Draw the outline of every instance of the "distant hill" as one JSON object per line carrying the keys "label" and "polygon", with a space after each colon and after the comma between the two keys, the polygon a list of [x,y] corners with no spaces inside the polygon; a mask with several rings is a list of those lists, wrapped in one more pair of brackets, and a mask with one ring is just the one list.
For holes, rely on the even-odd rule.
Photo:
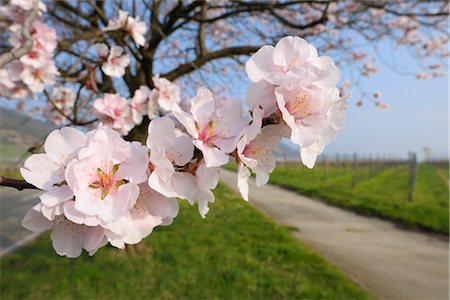
{"label": "distant hill", "polygon": [[8,144],[30,146],[39,141],[54,129],[55,125],[39,120],[38,120],[15,111],[0,107],[0,144],[4,145]]}
{"label": "distant hill", "polygon": [[282,161],[286,160],[291,161],[299,161],[300,159],[299,149],[298,146],[293,144],[293,143],[286,139],[283,139],[279,145],[279,147],[281,151],[281,153],[277,152],[274,152],[275,156],[278,161]]}

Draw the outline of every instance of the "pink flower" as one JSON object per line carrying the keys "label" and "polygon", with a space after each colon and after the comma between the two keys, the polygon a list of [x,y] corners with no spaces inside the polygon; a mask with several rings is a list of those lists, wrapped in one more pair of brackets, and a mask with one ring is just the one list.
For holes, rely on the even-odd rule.
{"label": "pink flower", "polygon": [[105,230],[99,226],[89,226],[82,224],[76,224],[61,215],[56,217],[52,220],[47,219],[42,213],[43,205],[39,203],[27,212],[27,213],[22,221],[22,226],[34,232],[39,233],[50,229],[52,230],[51,237],[53,247],[58,254],[62,256],[66,256],[70,258],[75,258],[79,256],[84,248],[92,256],[100,247],[104,246],[107,242],[105,235]]}
{"label": "pink flower", "polygon": [[35,93],[42,92],[46,85],[54,83],[55,77],[59,75],[57,68],[49,61],[49,65],[44,65],[39,68],[35,68],[31,66],[25,66],[23,70],[20,74],[21,79],[27,86],[31,92]]}
{"label": "pink flower", "polygon": [[300,84],[308,85],[313,84],[324,87],[331,87],[336,85],[339,79],[340,74],[332,59],[326,56],[318,56],[316,48],[301,38],[297,37],[288,36],[283,38],[277,43],[275,47],[268,45],[262,47],[254,54],[250,58],[246,63],[245,68],[250,80],[254,82],[265,80],[272,84],[277,86],[284,85],[291,87]]}
{"label": "pink flower", "polygon": [[125,53],[123,48],[119,46],[113,46],[110,50],[109,55],[106,62],[102,64],[102,69],[105,74],[111,77],[122,77],[125,73],[125,68],[129,65],[130,61],[129,55]]}
{"label": "pink flower", "polygon": [[[53,99],[55,106],[59,108],[63,112],[67,115],[70,115],[73,108],[74,103],[75,99],[75,95],[70,88],[61,87],[57,87],[53,89]],[[45,108],[43,113],[45,118],[50,121],[56,124],[63,124],[66,120],[66,118],[50,104],[47,104]]]}
{"label": "pink flower", "polygon": [[158,108],[156,100],[153,92],[146,86],[140,86],[139,90],[136,90],[133,97],[131,101],[131,109],[133,120],[135,124],[139,124],[142,122],[143,116],[148,115],[150,119],[156,117],[157,113],[157,108]]}
{"label": "pink flower", "polygon": [[68,186],[66,182],[65,175],[66,168],[70,161],[77,156],[80,149],[85,146],[87,139],[86,135],[82,132],[76,129],[67,127],[61,129],[52,131],[48,136],[45,141],[44,147],[45,153],[31,155],[25,162],[23,166],[20,170],[21,174],[26,181],[45,191],[40,197],[41,201],[44,206],[44,213],[47,218],[52,219],[57,215],[62,214],[62,204],[74,197],[72,191]]}
{"label": "pink flower", "polygon": [[147,30],[147,27],[145,21],[139,21],[139,17],[135,18],[128,15],[128,12],[119,9],[118,15],[111,20],[105,28],[105,31],[122,29],[126,31],[134,40],[137,45],[142,46],[145,44],[145,38],[144,36]]}
{"label": "pink flower", "polygon": [[426,73],[422,72],[421,73],[417,73],[416,76],[417,79],[422,80],[427,79],[428,77],[428,75]]}
{"label": "pink flower", "polygon": [[179,104],[181,99],[180,96],[179,86],[175,84],[164,78],[160,78],[158,74],[157,76],[153,77],[153,81],[155,86],[154,92],[156,93],[155,96],[157,99],[159,106],[165,111],[171,111],[173,103]]}
{"label": "pink flower", "polygon": [[145,183],[139,185],[140,193],[138,198],[132,208],[119,218],[112,222],[106,225],[106,235],[109,242],[115,247],[123,249],[126,244],[134,244],[138,243],[144,238],[151,234],[152,230],[157,226],[161,225],[166,226],[171,224],[178,213],[178,201],[174,198],[167,198],[153,190]]}
{"label": "pink flower", "polygon": [[214,202],[214,196],[210,189],[215,188],[218,182],[218,168],[207,168],[204,161],[193,160],[193,155],[194,147],[190,138],[183,134],[176,131],[174,122],[168,117],[163,117],[154,120],[150,123],[147,144],[150,150],[150,163],[152,171],[148,180],[148,183],[150,187],[167,197],[177,197],[188,200],[191,205],[198,201],[198,209],[202,217],[205,218],[208,208],[208,203]]}
{"label": "pink flower", "polygon": [[128,21],[126,28],[127,31],[131,36],[134,40],[136,44],[140,46],[144,46],[145,42],[145,38],[144,36],[147,30],[147,27],[145,22],[143,21],[139,21],[139,17],[135,18],[130,17],[129,16]]}
{"label": "pink flower", "polygon": [[9,92],[8,90],[14,88],[15,86],[14,82],[11,80],[10,76],[11,76],[9,71],[7,70],[9,69],[0,69],[0,94],[4,96],[6,96],[10,93]]}
{"label": "pink flower", "polygon": [[148,150],[138,142],[129,143],[123,140],[117,132],[104,126],[100,125],[95,131],[90,133],[87,145],[79,152],[78,157],[70,162],[65,173],[65,178],[75,197],[74,209],[88,216],[98,217],[101,223],[105,224],[115,220],[134,206],[139,194],[138,184],[147,180],[146,172],[148,163]]}
{"label": "pink flower", "polygon": [[96,43],[95,45],[95,49],[98,56],[101,61],[103,61],[107,59],[109,52],[109,48],[106,44],[102,43]]}
{"label": "pink flower", "polygon": [[244,115],[240,103],[232,101],[225,103],[220,103],[214,99],[212,94],[207,88],[199,88],[196,96],[191,99],[192,106],[189,113],[185,112],[176,104],[173,105],[173,114],[194,138],[194,145],[202,151],[207,167],[216,167],[227,163],[229,159],[228,154],[235,149],[239,136],[244,128],[248,125],[249,121]]}
{"label": "pink flower", "polygon": [[284,120],[291,130],[290,140],[301,147],[301,157],[303,164],[310,168],[314,166],[317,157],[324,149],[335,137],[338,131],[343,128],[345,121],[345,112],[348,107],[348,99],[350,95],[339,99],[339,91],[337,88],[323,89],[312,86],[309,88],[299,86],[291,90],[281,87],[277,88],[275,92],[278,106],[282,114]]}
{"label": "pink flower", "polygon": [[177,197],[181,196],[175,192],[172,180],[174,175],[177,170],[184,166],[193,158],[194,146],[191,139],[184,134],[177,132],[173,121],[169,117],[165,116],[151,121],[148,131],[147,145],[150,150],[150,160],[152,172],[149,177],[148,183],[151,188],[168,197]]}
{"label": "pink flower", "polygon": [[94,101],[93,105],[94,109],[94,113],[99,120],[104,123],[104,125],[112,128],[118,132],[122,135],[126,135],[135,125],[133,121],[130,104],[128,101],[117,94],[112,94],[106,93],[103,98],[99,98]]}
{"label": "pink flower", "polygon": [[387,109],[389,107],[388,104],[380,101],[376,101],[378,102],[375,102],[375,104],[378,108]]}
{"label": "pink flower", "polygon": [[209,203],[213,203],[215,199],[214,195],[211,190],[217,186],[219,179],[219,173],[218,168],[208,168],[203,160],[200,161],[192,172],[176,172],[173,177],[173,187],[175,192],[180,197],[188,200],[192,206],[196,201],[198,204],[198,210],[202,218],[205,218],[209,210],[208,205]]}
{"label": "pink flower", "polygon": [[259,187],[267,183],[269,179],[269,174],[275,169],[276,161],[272,151],[278,149],[278,145],[282,138],[286,133],[283,125],[268,125],[261,128],[263,111],[260,107],[253,111],[253,122],[244,131],[242,136],[237,145],[237,154],[239,159],[238,168],[238,187],[243,198],[248,202],[248,179],[251,174],[249,168],[256,174],[256,185]]}

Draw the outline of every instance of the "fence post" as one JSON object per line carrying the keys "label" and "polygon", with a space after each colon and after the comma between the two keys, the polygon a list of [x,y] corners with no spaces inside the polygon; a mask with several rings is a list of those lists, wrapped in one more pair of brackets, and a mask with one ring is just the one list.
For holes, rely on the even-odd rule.
{"label": "fence post", "polygon": [[417,162],[416,157],[416,153],[412,152],[410,152],[409,155],[409,176],[408,195],[408,200],[411,201],[413,200],[414,186],[415,186],[416,172]]}
{"label": "fence post", "polygon": [[358,160],[357,155],[358,154],[354,153],[353,158],[353,175],[352,186],[353,188],[357,185],[359,180],[358,171]]}
{"label": "fence post", "polygon": [[336,173],[337,175],[340,174],[340,160],[339,153],[336,153],[336,160],[335,164],[336,168]]}

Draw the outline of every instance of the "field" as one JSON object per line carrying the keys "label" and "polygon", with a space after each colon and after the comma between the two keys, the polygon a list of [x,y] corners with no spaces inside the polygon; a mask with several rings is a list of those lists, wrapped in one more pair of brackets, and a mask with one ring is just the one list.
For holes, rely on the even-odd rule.
{"label": "field", "polygon": [[[279,164],[275,171],[271,174],[270,183],[282,186],[300,193],[324,200],[330,203],[350,209],[363,214],[377,216],[397,221],[405,225],[445,234],[449,234],[449,184],[448,165],[436,165],[421,163],[417,165],[416,180],[412,201],[408,200],[408,165],[404,162],[384,162],[380,165],[362,162],[357,165],[357,177],[352,162],[338,164],[326,163],[319,164],[312,170],[300,166],[299,163]],[[235,169],[235,165],[228,165],[227,168]]]}
{"label": "field", "polygon": [[44,235],[20,250],[2,259],[2,276],[0,286],[2,299],[137,299],[145,298],[172,299],[210,299],[214,298],[233,299],[299,299],[367,299],[372,297],[353,284],[339,272],[305,246],[289,235],[288,229],[276,225],[227,188],[220,185],[216,191],[216,203],[212,205],[206,220],[201,219],[196,209],[182,202],[180,213],[172,226],[157,229],[140,247],[133,247],[126,251],[117,250],[111,247],[101,248],[93,258],[83,254],[79,259],[68,259],[57,256],[52,249],[48,235]]}

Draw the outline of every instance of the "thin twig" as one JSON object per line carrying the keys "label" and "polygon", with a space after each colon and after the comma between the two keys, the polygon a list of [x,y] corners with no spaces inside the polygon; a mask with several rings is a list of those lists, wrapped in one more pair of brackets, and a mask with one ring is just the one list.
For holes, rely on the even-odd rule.
{"label": "thin twig", "polygon": [[26,189],[38,189],[38,188],[31,184],[23,180],[20,180],[8,178],[1,176],[0,177],[0,186],[3,186],[15,188],[20,191]]}
{"label": "thin twig", "polygon": [[37,15],[38,11],[38,2],[39,1],[35,0],[34,5],[30,13],[25,20],[22,29],[22,37],[24,41],[22,45],[16,50],[13,49],[8,52],[4,53],[0,55],[0,68],[3,68],[7,64],[25,55],[29,52],[33,45],[33,41],[30,32],[30,28],[32,23],[35,19]]}

